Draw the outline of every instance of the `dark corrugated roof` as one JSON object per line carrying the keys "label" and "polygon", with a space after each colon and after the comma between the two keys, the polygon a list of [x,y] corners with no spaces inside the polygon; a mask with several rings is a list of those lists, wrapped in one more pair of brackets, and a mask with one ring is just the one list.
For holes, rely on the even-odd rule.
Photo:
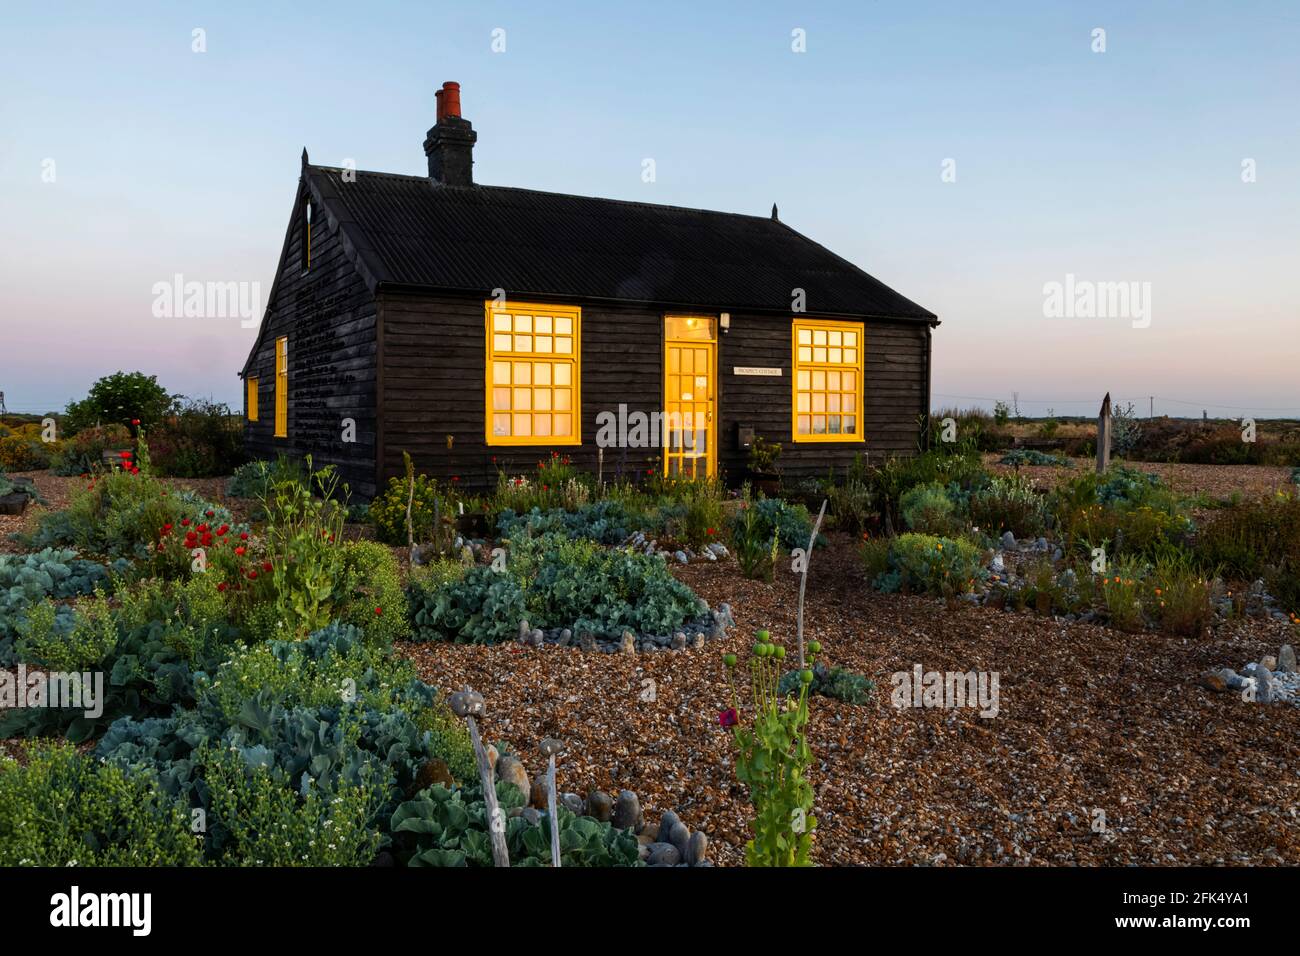
{"label": "dark corrugated roof", "polygon": [[309,182],[358,254],[373,283],[485,292],[500,287],[513,297],[534,295],[789,311],[793,288],[805,289],[807,312],[934,320],[933,314],[786,225],[770,218],[493,186],[449,187],[422,177],[363,172],[346,182],[341,169],[307,166]]}

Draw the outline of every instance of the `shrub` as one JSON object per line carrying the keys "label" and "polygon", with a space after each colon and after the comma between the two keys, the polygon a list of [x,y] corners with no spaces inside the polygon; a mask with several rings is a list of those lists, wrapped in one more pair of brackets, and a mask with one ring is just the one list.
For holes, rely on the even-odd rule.
{"label": "shrub", "polygon": [[954,515],[954,505],[943,486],[937,483],[928,483],[912,487],[901,496],[899,504],[900,514],[907,528],[921,533],[940,534],[952,533],[957,525]]}
{"label": "shrub", "polygon": [[[808,693],[840,700],[855,705],[866,704],[874,687],[874,681],[841,667],[828,667],[818,664],[812,667],[812,680],[808,687]],[[778,689],[780,694],[786,696],[797,693],[802,684],[802,672],[794,670],[783,673]]]}
{"label": "shrub", "polygon": [[1045,498],[1026,480],[1014,476],[993,478],[987,487],[972,494],[969,503],[971,523],[994,536],[1010,530],[1016,537],[1038,537],[1046,529],[1047,511]]}
{"label": "shrub", "polygon": [[1072,467],[1072,462],[1067,458],[1060,456],[1044,453],[1035,449],[1018,449],[1011,449],[999,459],[999,464],[1019,467],[1024,466]]}
{"label": "shrub", "polygon": [[[415,543],[433,544],[440,550],[446,550],[455,535],[456,497],[448,490],[440,490],[437,481],[423,474],[414,477],[415,488],[411,508],[411,520]],[[379,539],[387,544],[403,546],[408,543],[406,516],[408,501],[411,493],[410,479],[394,477],[389,480],[388,488],[370,504],[369,517]]]}
{"label": "shrub", "polygon": [[151,427],[159,423],[173,409],[174,399],[157,381],[156,376],[147,376],[139,372],[125,373],[121,371],[99,379],[92,385],[86,398],[69,404],[65,410],[64,429],[74,433],[88,427],[113,424],[128,425],[137,420],[145,427]]}
{"label": "shrub", "polygon": [[704,606],[689,588],[672,577],[662,559],[627,550],[608,550],[585,541],[572,541],[550,536],[513,542],[505,572],[481,565],[470,568],[461,579],[427,588],[417,583],[408,589],[413,627],[417,640],[452,640],[459,643],[495,643],[517,637],[520,620],[526,619],[538,628],[566,627],[600,636],[617,636],[624,628],[647,634],[668,634],[703,612]]}
{"label": "shrub", "polygon": [[355,541],[344,545],[344,572],[348,596],[340,617],[345,622],[364,629],[371,639],[386,645],[410,635],[405,595],[398,562],[387,546],[373,542]]}
{"label": "shrub", "polygon": [[117,632],[111,609],[101,593],[97,591],[95,600],[83,602],[74,608],[56,607],[53,603],[45,602],[35,605],[18,625],[15,647],[18,659],[57,671],[79,671],[104,659],[117,645]]}
{"label": "shrub", "polygon": [[1112,625],[1118,629],[1133,632],[1141,630],[1145,624],[1143,599],[1145,566],[1136,560],[1129,558],[1112,561],[1100,581],[1100,595]]}
{"label": "shrub", "polygon": [[776,559],[780,549],[779,533],[768,522],[751,501],[745,501],[731,523],[731,541],[740,570],[746,578],[772,580]]}
{"label": "shrub", "polygon": [[573,539],[584,539],[607,545],[617,544],[627,539],[637,521],[620,500],[602,500],[571,511],[552,509],[544,512],[536,508],[521,516],[508,509],[500,513],[497,520],[498,533],[504,538],[514,540],[524,537],[536,537],[548,534],[560,534]]}
{"label": "shrub", "polygon": [[89,593],[107,583],[110,571],[105,565],[78,558],[73,550],[44,549],[40,552],[22,555],[0,554],[0,666],[8,666],[14,662],[13,641],[29,609],[50,598],[60,600]]}
{"label": "shrub", "polygon": [[891,539],[883,537],[871,537],[867,536],[863,538],[862,555],[864,566],[868,581],[874,581],[878,576],[886,573],[889,569],[889,557],[892,544]]}
{"label": "shrub", "polygon": [[152,774],[127,772],[78,753],[69,745],[27,744],[23,766],[9,758],[0,758],[0,866],[186,866],[200,863],[199,844],[191,834],[188,809],[164,794]]}
{"label": "shrub", "polygon": [[[51,447],[40,439],[39,426],[22,426],[17,433],[0,437],[0,470],[16,472],[38,470],[48,468],[51,462]],[[35,427],[35,434],[30,433]]]}
{"label": "shrub", "polygon": [[288,787],[263,763],[248,763],[239,753],[212,742],[197,750],[193,757],[195,769],[202,773],[209,796],[208,825],[222,831],[224,838],[219,853],[214,852],[214,864],[226,866],[365,866],[373,860],[383,838],[379,830],[368,825],[387,798],[387,783],[376,771],[368,769],[357,784],[343,783],[327,794],[314,787],[300,793]]}
{"label": "shrub", "polygon": [[243,427],[240,418],[232,413],[227,405],[205,399],[183,399],[175,412],[149,431],[155,468],[159,474],[181,477],[198,478],[231,473],[245,458],[242,446]]}
{"label": "shrub", "polygon": [[63,440],[51,460],[51,469],[55,474],[63,476],[74,476],[94,473],[103,470],[103,452],[131,447],[133,440],[129,429],[125,425],[109,424],[84,428],[71,437]]}
{"label": "shrub", "polygon": [[1278,495],[1271,498],[1236,501],[1216,512],[1202,527],[1197,537],[1195,549],[1203,572],[1216,572],[1246,580],[1262,577],[1270,566],[1284,565],[1300,572],[1300,495]]}
{"label": "shrub", "polygon": [[1157,561],[1151,576],[1151,608],[1162,629],[1170,633],[1187,637],[1198,638],[1203,637],[1214,618],[1214,610],[1211,600],[1211,584],[1194,568],[1188,556],[1174,553]]}
{"label": "shrub", "polygon": [[880,590],[891,591],[902,588],[943,596],[970,592],[977,581],[982,581],[987,574],[980,565],[980,552],[970,542],[923,534],[904,534],[895,539],[891,546],[889,558],[891,571],[877,580],[876,585]]}
{"label": "shrub", "polygon": [[897,528],[901,522],[900,508],[902,495],[917,485],[936,483],[948,487],[955,504],[973,490],[983,486],[990,479],[977,452],[966,446],[954,451],[932,450],[911,458],[888,458],[882,466],[870,471],[870,485],[875,500],[889,528]]}

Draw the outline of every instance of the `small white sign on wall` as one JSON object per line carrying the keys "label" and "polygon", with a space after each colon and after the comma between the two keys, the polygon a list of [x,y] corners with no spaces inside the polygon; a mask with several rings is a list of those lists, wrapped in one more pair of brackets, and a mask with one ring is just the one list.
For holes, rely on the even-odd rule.
{"label": "small white sign on wall", "polygon": [[778,367],[763,367],[737,366],[733,368],[733,374],[740,376],[757,376],[780,377],[782,374],[782,369]]}

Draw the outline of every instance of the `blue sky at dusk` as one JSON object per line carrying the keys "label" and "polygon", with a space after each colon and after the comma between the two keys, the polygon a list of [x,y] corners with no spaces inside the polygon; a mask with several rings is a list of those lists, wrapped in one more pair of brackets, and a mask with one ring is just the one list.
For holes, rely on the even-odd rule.
{"label": "blue sky at dusk", "polygon": [[[941,316],[934,347],[934,405],[985,405],[1018,391],[1023,412],[1092,413],[1103,391],[1173,414],[1300,414],[1300,4],[1289,2],[568,3],[6,3],[0,21],[0,322],[0,386],[11,410],[47,411],[83,395],[93,378],[121,369],[154,372],[170,390],[240,404],[238,371],[256,333],[235,319],[155,318],[152,286],[179,273],[189,280],[258,282],[269,293],[305,144],[314,162],[420,175],[426,169],[421,144],[434,119],[434,91],[445,79],[461,82],[463,111],[478,132],[474,174],[478,182],[766,215],[775,201],[783,220]],[[1045,318],[1043,285],[1072,275],[1082,280],[1151,283],[1150,327],[1119,318]],[[806,30],[807,53],[791,52],[793,29]],[[193,29],[206,31],[206,53],[191,52]],[[642,159],[655,159],[656,182],[642,182]],[[1093,52],[1092,30],[1106,29],[1106,52]],[[505,30],[505,53],[491,50],[495,28]],[[1243,160],[1254,160],[1256,182],[1242,182]],[[955,182],[940,177],[946,159],[955,160]]]}

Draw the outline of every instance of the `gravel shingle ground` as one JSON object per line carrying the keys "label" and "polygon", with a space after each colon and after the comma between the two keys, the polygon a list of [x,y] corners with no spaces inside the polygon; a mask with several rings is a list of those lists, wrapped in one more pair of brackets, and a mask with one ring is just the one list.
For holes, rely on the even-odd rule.
{"label": "gravel shingle ground", "polygon": [[[811,733],[819,825],[816,858],[821,864],[1300,864],[1300,708],[1259,705],[1203,690],[1194,681],[1206,667],[1239,666],[1296,638],[1278,622],[1232,622],[1201,642],[964,606],[951,610],[933,599],[871,593],[858,570],[854,544],[842,536],[814,559],[806,611],[806,634],[821,641],[830,659],[876,680],[874,699],[863,707],[815,697]],[[559,770],[563,789],[634,789],[654,814],[670,807],[713,839],[710,855],[718,864],[742,864],[748,805],[732,774],[730,741],[716,717],[729,700],[721,653],[745,650],[756,627],[769,627],[778,640],[793,639],[797,582],[788,572],[769,585],[744,579],[727,563],[680,568],[677,573],[713,605],[730,602],[739,624],[734,636],[704,648],[625,657],[551,648],[403,645],[427,680],[447,687],[469,683],[487,697],[486,736],[508,741],[534,773],[542,767],[535,746],[544,735],[562,736],[571,746]],[[970,710],[895,710],[889,703],[890,675],[919,663],[927,669],[999,672],[1001,713],[985,720]],[[646,680],[654,680],[655,700],[646,700]],[[1108,833],[1093,832],[1101,810]]]}

